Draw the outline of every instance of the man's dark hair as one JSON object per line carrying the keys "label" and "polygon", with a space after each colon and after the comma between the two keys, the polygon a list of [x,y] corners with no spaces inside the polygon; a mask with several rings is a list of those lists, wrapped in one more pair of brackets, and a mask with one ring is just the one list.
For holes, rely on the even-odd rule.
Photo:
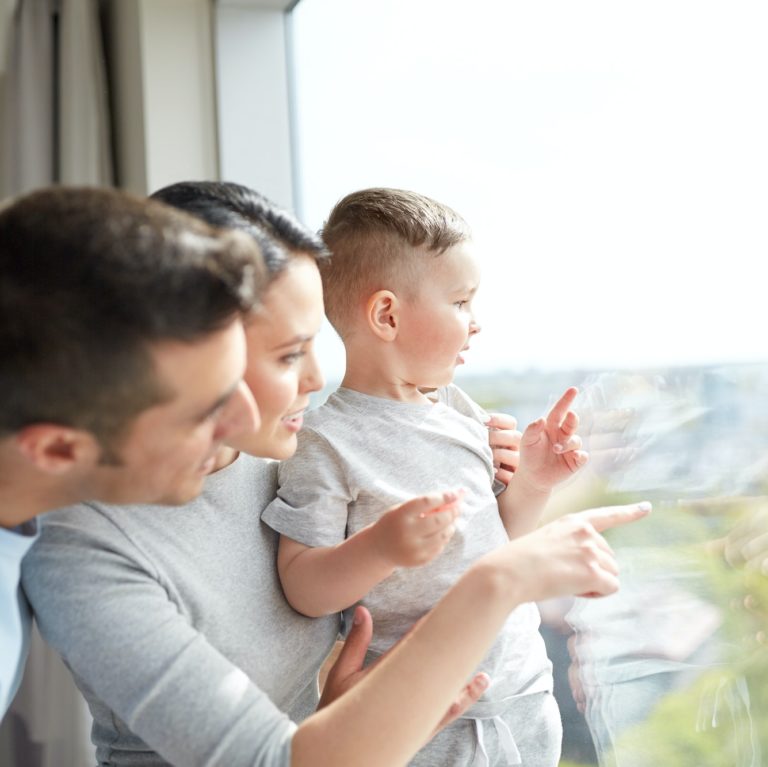
{"label": "man's dark hair", "polygon": [[188,212],[215,226],[242,230],[254,238],[261,249],[270,278],[274,278],[284,270],[294,253],[306,254],[319,262],[328,257],[329,253],[321,237],[302,224],[292,215],[255,190],[233,182],[183,181],[163,188],[153,193],[151,197]]}
{"label": "man's dark hair", "polygon": [[96,435],[107,452],[136,414],[170,396],[155,376],[150,345],[164,341],[192,342],[225,327],[241,313],[251,309],[264,282],[264,264],[253,240],[235,232],[220,231],[165,205],[112,190],[57,187],[33,192],[0,210],[0,438],[35,423],[53,423],[87,430]]}

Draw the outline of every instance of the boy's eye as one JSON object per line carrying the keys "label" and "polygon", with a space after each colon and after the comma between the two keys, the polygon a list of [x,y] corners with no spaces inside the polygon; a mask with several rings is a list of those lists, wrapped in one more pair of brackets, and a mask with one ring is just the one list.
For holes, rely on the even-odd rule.
{"label": "boy's eye", "polygon": [[466,300],[460,300],[456,302],[454,302],[454,304],[457,308],[461,308],[469,302]]}

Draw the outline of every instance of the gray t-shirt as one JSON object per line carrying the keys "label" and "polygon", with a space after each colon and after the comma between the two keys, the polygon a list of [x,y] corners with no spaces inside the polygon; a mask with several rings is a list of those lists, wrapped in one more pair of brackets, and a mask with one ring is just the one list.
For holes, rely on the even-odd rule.
{"label": "gray t-shirt", "polygon": [[207,478],[202,496],[184,507],[79,505],[45,516],[41,538],[23,561],[23,584],[44,638],[62,655],[88,701],[94,720],[93,734],[99,764],[124,766],[149,765],[288,767],[295,721],[307,716],[316,707],[316,673],[338,634],[338,616],[314,620],[299,615],[286,604],[276,573],[276,534],[258,521],[261,509],[275,496],[276,464],[241,455],[233,464]]}
{"label": "gray t-shirt", "polygon": [[[453,537],[439,557],[421,568],[401,568],[374,588],[363,600],[374,619],[373,655],[384,652],[427,612],[475,560],[508,540],[493,490],[494,471],[482,410],[454,384],[435,392],[436,404],[412,404],[385,399],[342,388],[330,396],[326,403],[306,416],[295,457],[280,464],[278,497],[263,511],[262,519],[277,531],[307,546],[333,546],[378,519],[387,508],[428,492],[464,487],[467,491]],[[535,604],[525,604],[514,610],[481,667],[493,680],[482,701],[498,701],[517,695],[552,690],[551,668],[539,630],[539,615]]]}

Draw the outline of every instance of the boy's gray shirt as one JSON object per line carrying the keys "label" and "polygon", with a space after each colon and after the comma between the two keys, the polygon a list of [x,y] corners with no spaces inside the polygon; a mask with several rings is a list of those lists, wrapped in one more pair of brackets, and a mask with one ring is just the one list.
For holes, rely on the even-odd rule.
{"label": "boy's gray shirt", "polygon": [[93,734],[99,765],[187,765],[240,767],[288,767],[294,726],[286,712],[298,721],[313,711],[317,702],[316,673],[338,634],[338,616],[314,620],[299,615],[286,604],[276,573],[276,534],[258,521],[261,509],[275,496],[276,464],[242,455],[231,465],[207,478],[202,496],[184,507],[78,505],[46,516],[40,539],[23,562],[23,584],[44,638],[61,654],[86,697],[95,720]]}
{"label": "boy's gray shirt", "polygon": [[[264,511],[261,518],[278,532],[311,547],[333,546],[375,521],[390,507],[432,491],[466,488],[454,536],[438,557],[423,567],[398,569],[361,600],[372,611],[374,630],[372,654],[384,652],[427,612],[477,558],[508,541],[493,490],[494,470],[482,409],[454,384],[437,391],[435,404],[412,404],[372,396],[344,388],[337,390],[323,405],[307,414],[295,457],[280,464],[278,497]],[[492,683],[482,701],[499,701],[512,696],[552,690],[551,665],[538,629],[539,615],[535,604],[524,604],[511,613],[497,641],[479,668],[489,673]]]}

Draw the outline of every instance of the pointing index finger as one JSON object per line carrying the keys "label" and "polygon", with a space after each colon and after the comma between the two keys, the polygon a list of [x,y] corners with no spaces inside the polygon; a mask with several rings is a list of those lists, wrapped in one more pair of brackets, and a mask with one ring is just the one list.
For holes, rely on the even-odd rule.
{"label": "pointing index finger", "polygon": [[563,422],[573,402],[578,394],[578,389],[575,387],[569,387],[550,410],[546,418],[548,427],[553,428],[559,428]]}
{"label": "pointing index finger", "polygon": [[648,501],[624,505],[591,509],[586,511],[580,512],[580,516],[591,524],[599,533],[608,529],[642,519],[650,513],[652,506]]}

